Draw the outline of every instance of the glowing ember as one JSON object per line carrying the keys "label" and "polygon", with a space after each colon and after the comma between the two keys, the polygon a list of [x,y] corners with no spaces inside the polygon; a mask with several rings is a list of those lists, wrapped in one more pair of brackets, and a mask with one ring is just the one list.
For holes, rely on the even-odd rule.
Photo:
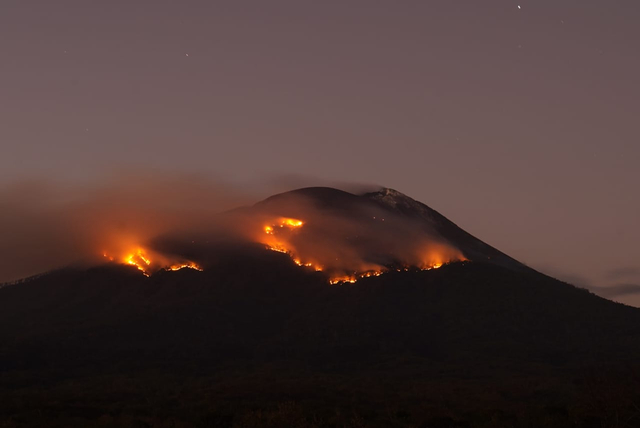
{"label": "glowing ember", "polygon": [[350,283],[352,284],[357,282],[358,279],[365,278],[374,277],[382,275],[386,271],[368,271],[360,273],[355,273],[354,275],[350,275],[337,277],[333,277],[329,279],[329,283],[333,285],[339,284]]}
{"label": "glowing ember", "polygon": [[289,251],[285,248],[281,246],[268,246],[268,249],[272,251],[288,254],[289,254]]}
{"label": "glowing ember", "polygon": [[379,276],[384,272],[380,271],[375,271],[371,272],[366,272],[360,275],[361,278],[376,276]]}
{"label": "glowing ember", "polygon": [[[376,277],[381,275],[387,272],[387,270],[382,270],[380,271],[369,271],[358,273],[352,275],[333,277],[329,279],[329,283],[333,285],[339,284],[350,283],[355,283],[358,279],[365,278]],[[421,271],[425,271],[439,268],[443,266],[443,263],[438,263],[433,265],[419,268],[412,268],[414,270]],[[403,268],[397,268],[396,271],[399,272],[407,272],[413,270],[409,267],[405,267]]]}
{"label": "glowing ember", "polygon": [[347,283],[354,283],[358,280],[354,277],[348,276],[343,277],[333,278],[329,279],[329,283],[332,285]]}

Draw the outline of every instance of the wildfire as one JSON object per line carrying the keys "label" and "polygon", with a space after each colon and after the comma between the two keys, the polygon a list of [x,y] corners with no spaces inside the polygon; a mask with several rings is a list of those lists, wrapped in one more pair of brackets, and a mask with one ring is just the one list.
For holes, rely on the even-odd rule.
{"label": "wildfire", "polygon": [[303,224],[303,222],[297,219],[285,218],[286,219],[282,219],[281,227],[283,227],[285,225],[292,227],[301,227]]}
{"label": "wildfire", "polygon": [[282,217],[275,222],[264,226],[263,228],[265,235],[270,235],[268,236],[259,238],[266,246],[269,250],[286,254],[290,256],[296,265],[303,267],[311,267],[318,271],[322,271],[322,266],[306,261],[302,261],[295,253],[285,241],[287,239],[278,239],[277,235],[281,234],[280,230],[289,231],[294,231],[304,225],[303,221],[298,219]]}
{"label": "wildfire", "polygon": [[176,271],[187,268],[202,271],[203,269],[194,262],[188,261],[172,261],[167,256],[154,253],[150,256],[151,251],[146,250],[142,247],[138,247],[133,250],[126,252],[124,256],[118,258],[110,255],[107,251],[103,252],[103,257],[112,262],[118,261],[124,264],[134,266],[146,276],[149,277],[153,271],[163,269],[169,271]]}
{"label": "wildfire", "polygon": [[151,275],[147,271],[148,266],[151,266],[151,261],[144,255],[144,251],[140,248],[135,251],[135,253],[128,254],[123,261],[127,264],[134,266],[139,270],[146,276]]}
{"label": "wildfire", "polygon": [[[264,243],[267,249],[289,255],[294,263],[301,267],[312,268],[316,271],[324,271],[326,266],[303,259],[295,249],[293,243],[297,232],[305,223],[300,219],[282,217],[263,226],[264,234],[259,238],[260,242]],[[397,271],[426,270],[438,269],[446,263],[456,260],[466,260],[460,252],[445,246],[432,245],[429,252],[422,255],[420,263],[415,263],[396,269]],[[330,275],[328,282],[333,285],[349,283],[353,284],[360,279],[380,276],[389,270],[381,266],[369,265],[367,270],[355,271],[350,274],[339,273],[331,266],[327,269]]]}
{"label": "wildfire", "polygon": [[357,278],[352,276],[343,276],[345,277],[330,278],[328,282],[332,285],[348,283],[355,283],[357,280]]}
{"label": "wildfire", "polygon": [[287,227],[290,228],[298,228],[303,226],[303,221],[297,219],[289,218],[281,218],[275,223],[270,225],[266,225],[264,228],[265,233],[273,235],[274,231],[274,228],[278,227],[281,228]]}
{"label": "wildfire", "polygon": [[173,271],[177,271],[186,268],[200,271],[204,270],[196,264],[192,262],[188,262],[190,263],[182,264],[176,264],[165,268],[165,270]]}

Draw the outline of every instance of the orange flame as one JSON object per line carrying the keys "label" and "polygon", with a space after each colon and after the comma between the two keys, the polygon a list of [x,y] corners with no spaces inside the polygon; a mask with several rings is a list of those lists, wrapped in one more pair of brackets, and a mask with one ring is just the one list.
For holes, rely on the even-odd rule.
{"label": "orange flame", "polygon": [[123,264],[134,266],[143,273],[148,278],[151,274],[152,270],[158,270],[162,269],[170,271],[175,271],[186,268],[202,271],[203,269],[194,262],[189,261],[173,262],[166,256],[158,254],[149,255],[151,252],[141,247],[137,247],[134,249],[126,252],[124,256],[118,258],[111,255],[105,250],[102,256],[111,262],[118,260]]}
{"label": "orange flame", "polygon": [[[256,241],[264,244],[266,249],[277,252],[287,254],[296,265],[305,268],[312,269],[318,272],[326,271],[329,284],[354,283],[363,278],[369,278],[382,275],[391,268],[383,265],[361,261],[354,265],[342,260],[349,260],[350,253],[341,253],[339,248],[327,258],[326,252],[324,256],[313,253],[314,247],[305,246],[301,244],[300,238],[304,236],[299,234],[306,222],[300,219],[285,217],[277,217],[271,221],[267,221],[258,227]],[[201,267],[194,262],[169,256],[138,246],[124,247],[129,249],[124,252],[104,252],[103,256],[110,261],[134,266],[146,276],[150,276],[151,272],[162,269],[172,271],[188,268],[202,271]],[[437,269],[449,262],[466,260],[460,251],[449,245],[443,243],[429,242],[423,251],[416,251],[408,255],[409,259],[404,261],[403,267],[392,268],[397,271],[426,270]],[[343,259],[343,254],[348,255]],[[303,250],[304,254],[297,250]]]}
{"label": "orange flame", "polygon": [[173,271],[177,271],[185,268],[192,269],[200,271],[204,270],[196,264],[192,262],[187,262],[189,263],[179,264],[175,264],[165,268],[165,270]]}
{"label": "orange flame", "polygon": [[[269,250],[288,254],[297,266],[314,268],[316,272],[325,270],[325,266],[303,259],[289,244],[290,234],[295,232],[306,223],[301,220],[283,217],[263,226],[264,234],[258,240],[263,243]],[[429,270],[436,269],[452,261],[462,261],[466,260],[459,251],[449,246],[431,243],[427,252],[414,262],[397,271],[408,271],[412,269],[421,270]],[[351,274],[339,274],[335,276],[330,276],[329,283],[333,284],[356,283],[359,279],[383,275],[388,270],[381,266],[374,266],[370,265],[368,270],[356,271]]]}
{"label": "orange flame", "polygon": [[322,271],[322,267],[311,262],[301,260],[289,246],[282,240],[278,239],[279,229],[283,229],[289,231],[294,231],[304,225],[303,221],[298,219],[282,217],[276,221],[263,227],[266,236],[261,236],[259,239],[260,242],[264,243],[269,250],[288,254],[292,259],[296,265],[303,267],[311,267],[318,271]]}

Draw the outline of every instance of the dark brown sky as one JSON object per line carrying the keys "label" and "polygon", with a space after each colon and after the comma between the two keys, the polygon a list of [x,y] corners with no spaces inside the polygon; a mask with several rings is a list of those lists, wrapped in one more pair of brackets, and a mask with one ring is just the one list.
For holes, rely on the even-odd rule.
{"label": "dark brown sky", "polygon": [[97,181],[119,169],[137,169],[208,174],[243,183],[289,175],[302,175],[324,180],[371,182],[397,189],[435,208],[472,233],[513,256],[548,273],[596,288],[620,301],[640,306],[640,208],[640,129],[640,2],[636,0],[573,0],[269,1],[1,0],[0,11],[0,187],[35,178],[72,183]]}

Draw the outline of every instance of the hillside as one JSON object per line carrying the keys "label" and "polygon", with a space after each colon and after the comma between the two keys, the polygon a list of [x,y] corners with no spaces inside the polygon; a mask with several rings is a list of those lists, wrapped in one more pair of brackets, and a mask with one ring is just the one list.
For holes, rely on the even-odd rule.
{"label": "hillside", "polygon": [[[318,189],[303,191],[323,219],[363,219],[363,211],[384,237],[385,226],[401,234],[420,223],[430,234],[463,252],[465,260],[446,263],[440,268],[401,267],[394,259],[383,274],[330,285],[327,272],[296,265],[290,254],[267,250],[258,243],[192,245],[166,236],[158,241],[196,259],[205,268],[153,272],[147,277],[137,267],[108,263],[91,268],[65,268],[0,290],[0,426],[80,426],[527,426],[533,420],[540,426],[611,426],[614,417],[636,417],[638,361],[640,354],[640,310],[614,303],[525,267],[468,234],[427,207],[393,193],[393,204],[381,193],[359,196]],[[295,193],[271,198],[248,209],[270,216],[284,215],[305,218],[305,226],[291,238],[292,243],[335,232],[314,224],[307,205],[297,213],[289,204]],[[384,225],[374,221],[371,209],[386,216]],[[360,249],[361,240],[350,240],[347,244]],[[409,217],[401,228],[392,222]]]}

